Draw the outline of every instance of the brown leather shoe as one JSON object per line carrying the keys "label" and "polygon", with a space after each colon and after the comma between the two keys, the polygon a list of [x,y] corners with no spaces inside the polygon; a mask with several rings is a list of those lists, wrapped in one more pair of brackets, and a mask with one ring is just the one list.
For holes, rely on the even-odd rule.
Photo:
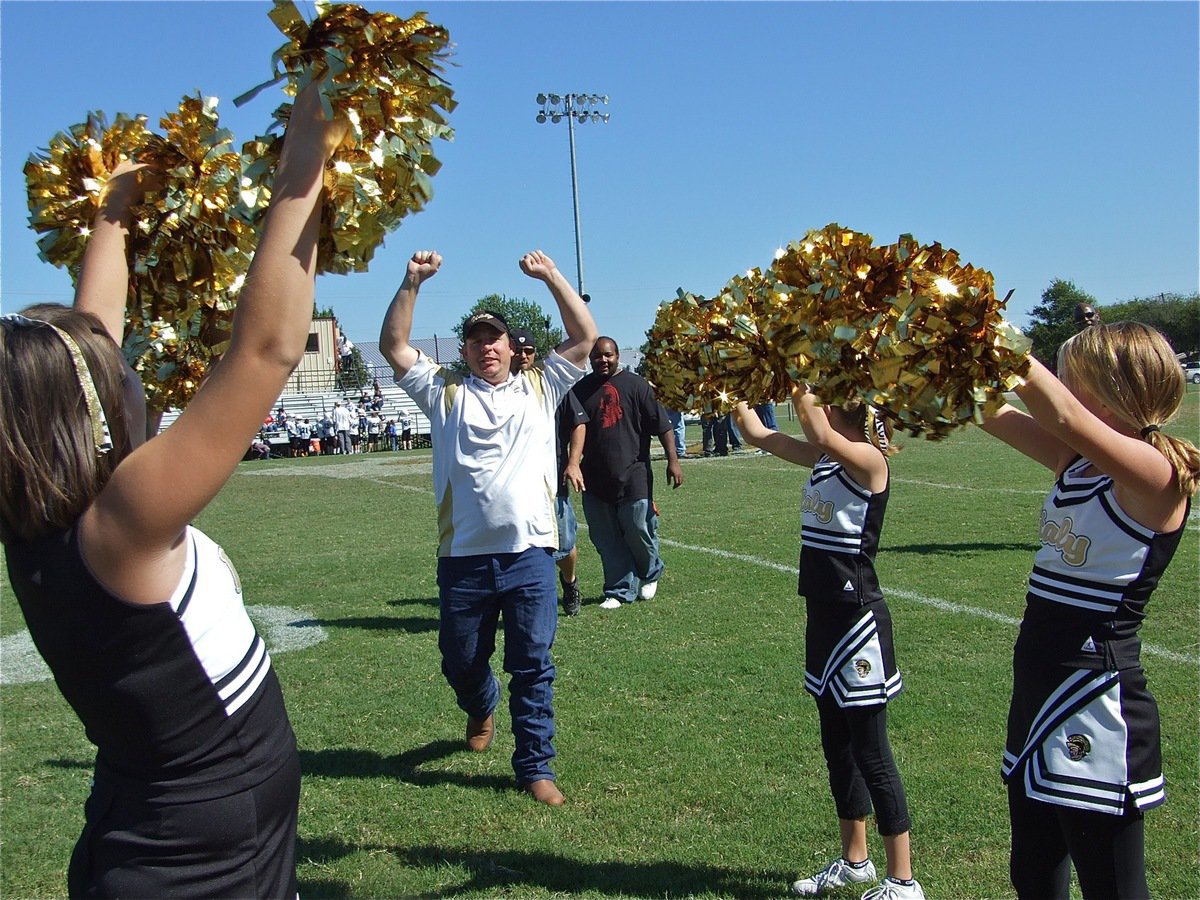
{"label": "brown leather shoe", "polygon": [[490,714],[484,718],[479,718],[468,716],[465,737],[467,748],[474,752],[482,752],[488,750],[492,743],[495,735],[494,715]]}
{"label": "brown leather shoe", "polygon": [[537,801],[550,806],[562,806],[565,802],[565,798],[552,779],[540,779],[523,785],[522,789]]}

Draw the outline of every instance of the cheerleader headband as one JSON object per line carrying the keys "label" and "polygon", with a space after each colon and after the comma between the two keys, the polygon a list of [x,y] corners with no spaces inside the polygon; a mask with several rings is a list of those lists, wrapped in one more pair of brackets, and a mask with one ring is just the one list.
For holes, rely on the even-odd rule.
{"label": "cheerleader headband", "polygon": [[105,454],[112,450],[113,444],[109,426],[92,377],[84,356],[76,341],[64,330],[51,323],[17,314],[0,315],[0,322],[19,327],[49,327],[66,347],[70,357],[77,382],[84,396],[91,428],[94,447],[98,454]]}
{"label": "cheerleader headband", "polygon": [[877,413],[873,406],[868,405],[866,419],[864,425],[864,435],[869,442],[876,443],[879,449],[884,452],[888,450],[889,444],[883,419]]}

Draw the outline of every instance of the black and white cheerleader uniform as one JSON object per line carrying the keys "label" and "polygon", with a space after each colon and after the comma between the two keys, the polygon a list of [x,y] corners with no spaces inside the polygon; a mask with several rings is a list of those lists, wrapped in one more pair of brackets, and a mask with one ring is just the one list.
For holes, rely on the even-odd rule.
{"label": "black and white cheerleader uniform", "polygon": [[1014,687],[1001,775],[1012,786],[1020,785],[1028,798],[1056,805],[1118,816],[1151,808],[1165,801],[1160,749],[1158,710],[1141,668],[1139,631],[1149,597],[1175,552],[1184,529],[1160,534],[1135,522],[1116,503],[1112,478],[1097,472],[1087,459],[1078,458],[1063,471],[1041,512],[1040,545],[1029,581],[1026,609],[1014,651]]}
{"label": "black and white cheerleader uniform", "polygon": [[799,570],[799,593],[807,598],[806,666],[805,688],[816,697],[829,692],[841,707],[883,704],[902,690],[902,680],[895,663],[890,616],[873,566],[890,489],[874,494],[858,485],[837,462],[823,455],[813,468],[802,497],[802,545]]}
{"label": "black and white cheerleader uniform", "polygon": [[106,590],[86,567],[75,526],[36,540],[6,547],[8,573],[34,641],[97,751],[93,789],[85,808],[86,824],[72,857],[68,878],[71,896],[131,896],[294,897],[297,892],[294,854],[300,779],[296,742],[267,650],[245,612],[238,575],[220,547],[197,529],[186,530],[187,564],[179,586],[168,601],[152,605],[128,604]]}
{"label": "black and white cheerleader uniform", "polygon": [[822,742],[839,819],[862,819],[874,809],[880,834],[893,835],[909,831],[910,824],[904,791],[886,737],[886,704],[902,690],[902,679],[895,660],[891,618],[873,565],[891,486],[875,494],[856,483],[841,464],[824,454],[814,466],[802,498],[802,545],[799,568],[799,593],[807,599],[805,689],[816,698],[821,722]]}

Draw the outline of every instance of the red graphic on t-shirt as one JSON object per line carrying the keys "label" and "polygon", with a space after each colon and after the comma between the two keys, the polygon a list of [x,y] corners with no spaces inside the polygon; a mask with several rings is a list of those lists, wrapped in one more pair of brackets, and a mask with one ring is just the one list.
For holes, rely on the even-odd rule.
{"label": "red graphic on t-shirt", "polygon": [[606,429],[615,426],[623,417],[619,393],[613,385],[607,383],[602,386],[598,409],[601,428]]}

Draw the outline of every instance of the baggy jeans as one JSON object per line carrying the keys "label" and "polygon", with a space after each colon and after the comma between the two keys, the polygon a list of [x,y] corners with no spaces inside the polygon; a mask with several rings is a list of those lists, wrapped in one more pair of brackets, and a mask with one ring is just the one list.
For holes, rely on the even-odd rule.
{"label": "baggy jeans", "polygon": [[442,656],[442,671],[456,695],[458,706],[471,717],[482,718],[493,712],[500,700],[500,687],[489,662],[495,650],[497,623],[502,616],[504,631],[503,670],[509,674],[509,707],[515,744],[512,762],[518,784],[555,777],[548,764],[555,755],[553,744],[555,725],[552,705],[555,670],[550,654],[557,627],[557,593],[551,549],[531,548],[517,553],[439,558],[440,627],[439,646]]}

